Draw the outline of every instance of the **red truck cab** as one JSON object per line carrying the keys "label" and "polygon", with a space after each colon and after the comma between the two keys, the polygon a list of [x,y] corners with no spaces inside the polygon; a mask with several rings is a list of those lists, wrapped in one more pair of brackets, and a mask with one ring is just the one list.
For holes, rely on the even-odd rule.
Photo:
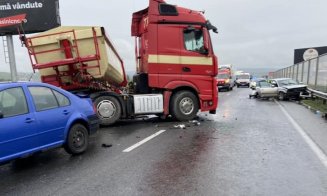
{"label": "red truck cab", "polygon": [[168,114],[172,112],[176,117],[176,112],[172,111],[175,107],[174,103],[177,96],[184,100],[186,105],[195,104],[188,101],[190,100],[184,97],[181,92],[187,92],[187,97],[191,97],[195,96],[198,108],[193,108],[203,111],[209,111],[215,113],[218,102],[217,86],[215,77],[218,72],[218,67],[217,58],[214,53],[209,33],[210,29],[217,33],[217,29],[213,26],[205,18],[201,12],[196,11],[165,3],[163,0],[149,0],[149,7],[133,14],[132,27],[132,36],[136,36],[136,49],[137,73],[134,77],[136,93],[153,93],[153,91],[158,91],[164,93],[164,113]]}

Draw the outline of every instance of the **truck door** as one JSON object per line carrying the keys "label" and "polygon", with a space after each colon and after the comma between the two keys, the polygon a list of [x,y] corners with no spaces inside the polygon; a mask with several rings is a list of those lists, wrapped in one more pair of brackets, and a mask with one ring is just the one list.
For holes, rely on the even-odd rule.
{"label": "truck door", "polygon": [[187,77],[190,75],[194,75],[211,76],[215,75],[213,57],[212,47],[210,46],[209,35],[208,31],[200,26],[184,26],[183,31],[183,46],[181,52],[181,66],[183,78]]}
{"label": "truck door", "polygon": [[181,41],[180,26],[171,24],[158,24],[158,42],[157,49],[158,47],[157,58],[158,74],[160,74],[160,78],[159,82],[160,86],[164,86],[166,84],[170,81],[174,80],[175,81],[181,79],[182,70],[180,62],[181,62],[180,51],[182,46]]}

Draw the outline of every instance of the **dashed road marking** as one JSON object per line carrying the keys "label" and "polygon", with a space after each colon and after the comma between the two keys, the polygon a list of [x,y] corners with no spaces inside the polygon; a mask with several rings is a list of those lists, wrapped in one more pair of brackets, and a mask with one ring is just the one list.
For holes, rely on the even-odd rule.
{"label": "dashed road marking", "polygon": [[316,155],[325,167],[327,168],[327,157],[326,155],[320,148],[306,133],[301,127],[290,115],[279,102],[275,100],[276,103],[278,104],[282,111],[291,123],[293,126],[302,137],[307,144],[308,144],[311,149]]}
{"label": "dashed road marking", "polygon": [[167,130],[161,130],[156,133],[150,136],[135,144],[124,150],[122,151],[125,152],[129,152],[140,146],[145,143],[156,137],[161,134],[165,132]]}

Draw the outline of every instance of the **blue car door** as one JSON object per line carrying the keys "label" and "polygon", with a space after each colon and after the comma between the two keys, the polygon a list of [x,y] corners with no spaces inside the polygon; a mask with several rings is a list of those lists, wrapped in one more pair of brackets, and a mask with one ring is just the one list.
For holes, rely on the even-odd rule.
{"label": "blue car door", "polygon": [[0,118],[0,161],[6,161],[6,160],[18,157],[23,154],[35,149],[39,146],[38,133],[36,121],[34,114],[29,106],[28,101],[29,100],[26,96],[22,87],[21,86],[17,87],[13,87],[6,89],[0,91],[0,110],[2,114]]}
{"label": "blue car door", "polygon": [[36,112],[35,111],[35,115],[38,120],[38,126],[40,137],[40,141],[43,146],[50,146],[61,145],[64,141],[64,132],[66,127],[68,123],[69,118],[72,113],[72,107],[70,103],[69,99],[60,93],[48,87],[38,86],[29,86],[28,89],[32,96]]}

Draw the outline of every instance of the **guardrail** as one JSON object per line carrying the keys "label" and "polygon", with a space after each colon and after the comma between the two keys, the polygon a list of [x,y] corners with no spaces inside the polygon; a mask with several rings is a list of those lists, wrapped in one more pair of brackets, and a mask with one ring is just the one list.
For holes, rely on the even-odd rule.
{"label": "guardrail", "polygon": [[324,92],[314,90],[309,88],[308,90],[310,91],[313,96],[321,98],[327,100],[327,93],[322,93]]}
{"label": "guardrail", "polygon": [[308,85],[309,90],[311,91],[313,95],[320,97],[324,99],[327,99],[327,53],[316,58],[311,59],[282,69],[278,70],[272,74],[273,79],[274,78],[279,78],[284,77],[291,78],[295,80],[304,84]]}

